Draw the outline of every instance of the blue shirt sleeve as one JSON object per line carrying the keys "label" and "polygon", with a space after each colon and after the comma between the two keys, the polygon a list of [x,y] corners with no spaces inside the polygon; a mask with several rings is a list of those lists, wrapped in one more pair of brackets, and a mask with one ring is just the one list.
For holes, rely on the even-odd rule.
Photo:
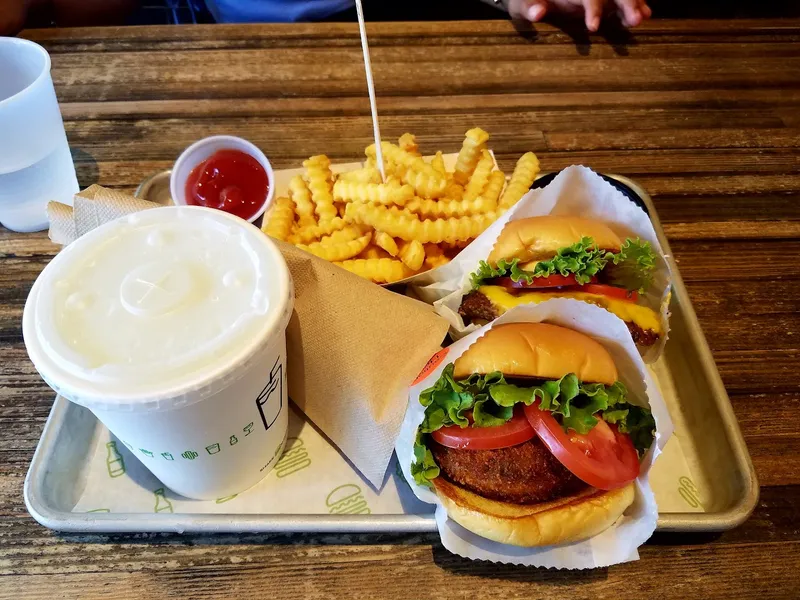
{"label": "blue shirt sleeve", "polygon": [[285,22],[308,21],[321,19],[354,6],[354,0],[206,0],[207,7],[218,22],[225,23],[262,22]]}

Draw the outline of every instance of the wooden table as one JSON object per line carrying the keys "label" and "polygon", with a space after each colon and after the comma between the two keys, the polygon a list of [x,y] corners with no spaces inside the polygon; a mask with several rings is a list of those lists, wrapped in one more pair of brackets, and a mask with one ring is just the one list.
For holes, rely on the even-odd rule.
{"label": "wooden table", "polygon": [[[28,362],[19,328],[24,300],[35,277],[56,251],[44,234],[19,235],[0,230],[0,598],[54,598],[344,597],[349,598],[680,598],[799,597],[800,591],[800,385],[800,21],[664,22],[649,23],[627,38],[572,37],[549,26],[518,34],[508,22],[374,24],[369,27],[382,130],[387,139],[409,130],[418,134],[424,149],[456,151],[465,129],[478,124],[492,133],[491,144],[503,169],[525,150],[535,151],[548,171],[579,163],[633,177],[652,194],[747,441],[762,487],[760,505],[745,526],[717,536],[657,535],[641,551],[641,562],[584,572],[559,572],[471,562],[448,554],[433,535],[301,536],[57,535],[30,519],[22,500],[23,479],[54,396]],[[82,186],[96,182],[130,191],[148,174],[169,167],[182,148],[201,136],[224,132],[246,136],[266,150],[277,168],[293,166],[312,153],[325,152],[335,159],[356,159],[372,136],[356,26],[333,25],[156,27],[28,31],[24,35],[45,45],[53,57],[53,74]]]}

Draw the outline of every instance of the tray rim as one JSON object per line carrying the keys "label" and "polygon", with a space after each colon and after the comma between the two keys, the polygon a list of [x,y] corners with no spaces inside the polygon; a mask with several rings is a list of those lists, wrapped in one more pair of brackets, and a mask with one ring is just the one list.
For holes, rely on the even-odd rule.
{"label": "tray rim", "polygon": [[[219,533],[427,533],[438,530],[432,513],[425,515],[293,515],[259,514],[203,514],[200,518],[194,513],[156,514],[128,513],[74,513],[53,508],[45,502],[42,492],[47,465],[55,449],[55,441],[70,405],[66,399],[56,396],[24,482],[23,494],[26,507],[35,520],[47,528],[65,532],[126,533],[132,532]],[[645,204],[672,273],[672,290],[683,310],[688,324],[688,333],[697,350],[724,428],[732,446],[734,460],[740,473],[745,475],[745,489],[735,505],[719,512],[709,513],[684,512],[659,514],[657,526],[658,532],[713,532],[731,529],[745,522],[757,505],[759,497],[759,485],[753,464],[727,394],[667,240],[651,197],[639,184],[627,177],[614,174],[606,175],[627,186],[639,196]]]}

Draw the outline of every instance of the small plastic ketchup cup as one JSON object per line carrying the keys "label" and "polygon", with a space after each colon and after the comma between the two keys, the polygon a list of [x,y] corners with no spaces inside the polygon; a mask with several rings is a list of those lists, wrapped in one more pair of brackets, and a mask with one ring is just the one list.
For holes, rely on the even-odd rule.
{"label": "small plastic ketchup cup", "polygon": [[257,213],[262,206],[269,192],[270,183],[266,171],[256,159],[240,150],[230,149],[220,149],[192,169],[186,182],[185,193],[187,204],[219,209],[247,220]]}
{"label": "small plastic ketchup cup", "polygon": [[174,205],[195,205],[221,210],[253,223],[269,208],[274,196],[274,172],[267,158],[259,148],[247,140],[233,136],[212,136],[196,142],[183,151],[173,167],[170,179],[170,191]]}

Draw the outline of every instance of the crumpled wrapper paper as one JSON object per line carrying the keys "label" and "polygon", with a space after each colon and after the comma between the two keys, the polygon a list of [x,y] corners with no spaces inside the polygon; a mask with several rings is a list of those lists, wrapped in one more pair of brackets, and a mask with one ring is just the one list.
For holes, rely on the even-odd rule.
{"label": "crumpled wrapper paper", "polygon": [[[658,516],[658,508],[648,480],[651,467],[672,434],[673,426],[665,402],[645,366],[623,322],[615,316],[596,306],[569,299],[553,299],[538,305],[523,305],[510,310],[498,319],[449,346],[443,360],[434,368],[430,364],[425,377],[409,390],[409,405],[396,447],[397,457],[405,477],[419,500],[436,505],[436,520],[443,545],[451,552],[467,558],[531,566],[576,569],[596,568],[639,559],[637,548],[651,536],[655,529]],[[523,548],[490,541],[468,531],[450,519],[433,491],[415,483],[410,471],[416,430],[423,419],[425,409],[419,402],[420,392],[434,384],[447,364],[453,362],[477,340],[494,326],[514,322],[545,322],[563,326],[585,333],[603,345],[610,353],[617,367],[620,380],[627,386],[629,402],[650,407],[656,422],[655,442],[642,461],[640,475],[636,481],[635,502],[611,528],[585,541],[553,547]]]}
{"label": "crumpled wrapper paper", "polygon": [[[294,280],[296,305],[287,332],[289,396],[305,414],[338,448],[373,486],[380,489],[405,411],[408,386],[433,352],[438,350],[447,330],[447,323],[423,303],[388,291],[291,245],[280,243],[280,247]],[[129,213],[160,206],[99,186],[93,186],[76,196],[74,209],[54,202],[48,206],[51,240],[65,246],[93,228]]]}
{"label": "crumpled wrapper paper", "polygon": [[465,325],[458,311],[462,298],[471,289],[470,274],[477,270],[479,262],[488,256],[506,223],[523,218],[546,215],[570,215],[596,219],[605,222],[620,238],[637,237],[650,242],[657,255],[656,269],[653,283],[639,301],[659,313],[664,333],[658,343],[645,350],[643,357],[648,362],[654,362],[662,352],[668,336],[668,308],[670,289],[670,272],[652,223],[645,212],[589,168],[581,166],[572,166],[565,169],[546,187],[531,191],[497,221],[470,244],[455,260],[438,271],[437,281],[425,287],[414,289],[421,299],[434,304],[436,311],[450,322],[452,336],[459,337],[477,329],[477,325]]}

